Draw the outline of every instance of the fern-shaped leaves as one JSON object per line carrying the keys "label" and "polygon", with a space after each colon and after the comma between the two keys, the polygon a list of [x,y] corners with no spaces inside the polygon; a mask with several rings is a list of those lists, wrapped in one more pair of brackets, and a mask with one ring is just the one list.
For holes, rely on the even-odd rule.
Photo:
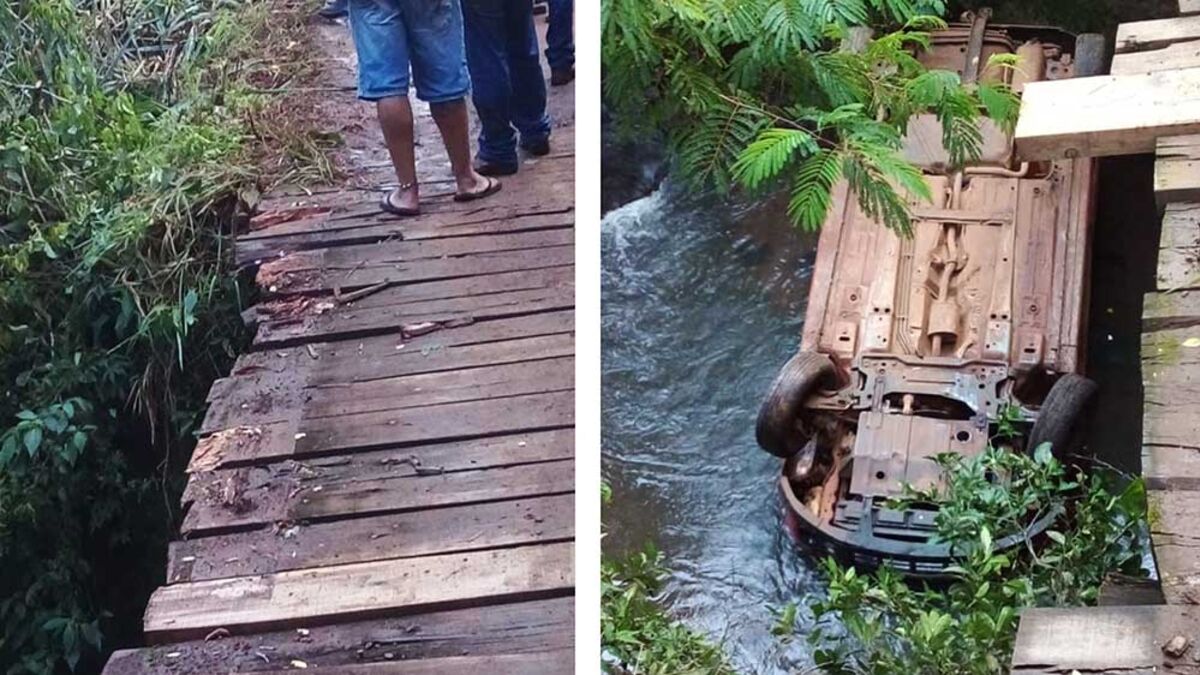
{"label": "fern-shaped leaves", "polygon": [[723,193],[728,190],[732,182],[731,168],[745,148],[754,140],[767,123],[766,118],[756,110],[744,105],[723,103],[709,109],[698,119],[677,136],[677,157],[683,174],[698,185],[711,187]]}
{"label": "fern-shaped leaves", "polygon": [[796,225],[807,231],[816,231],[821,227],[828,214],[831,203],[833,187],[841,179],[843,170],[843,161],[840,153],[830,149],[820,149],[803,161],[799,166],[793,178],[793,186],[788,207],[788,214]]}
{"label": "fern-shaped leaves", "polygon": [[1001,129],[1010,135],[1014,132],[1020,105],[1019,97],[1006,85],[981,84],[976,91],[981,102],[987,111],[989,117],[994,120]]}
{"label": "fern-shaped leaves", "polygon": [[756,140],[743,150],[732,168],[733,176],[744,185],[752,189],[756,189],[775,178],[796,159],[808,157],[818,150],[817,142],[809,131],[798,129],[770,128],[761,132]]}

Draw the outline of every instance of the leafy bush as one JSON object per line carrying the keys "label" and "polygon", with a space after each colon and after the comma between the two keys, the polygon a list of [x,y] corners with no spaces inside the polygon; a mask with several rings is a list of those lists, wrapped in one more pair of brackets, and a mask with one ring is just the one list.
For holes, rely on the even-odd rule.
{"label": "leafy bush", "polygon": [[165,544],[174,528],[183,468],[211,381],[225,373],[247,337],[238,315],[241,293],[227,255],[229,224],[241,208],[239,192],[254,187],[258,172],[246,121],[265,105],[248,91],[264,53],[267,21],[288,23],[261,3],[253,6],[227,0],[20,0],[0,5],[0,360],[0,376],[7,382],[0,404],[0,672],[45,673],[95,668],[115,643],[140,634],[140,615],[150,590],[163,579]]}
{"label": "leafy bush", "polygon": [[[823,567],[829,581],[828,595],[810,606],[818,625],[810,635],[818,667],[832,675],[902,673],[990,675],[1007,672],[1021,608],[1040,606],[1070,606],[1094,603],[1103,578],[1111,572],[1140,573],[1145,506],[1144,485],[1137,479],[1118,491],[1111,476],[1097,473],[1089,477],[1071,471],[1052,456],[1047,444],[1030,456],[996,448],[972,459],[950,454],[940,458],[948,479],[944,492],[912,493],[901,502],[938,500],[943,504],[936,521],[937,537],[962,555],[947,582],[931,587],[907,582],[888,567],[866,575],[827,559]],[[1044,536],[1006,550],[997,550],[995,542],[1022,531],[1044,514],[1062,514]],[[792,631],[797,612],[784,610],[783,633]]]}
{"label": "leafy bush", "polygon": [[[902,192],[927,201],[931,197],[918,169],[899,155],[908,121],[917,113],[934,113],[943,123],[945,148],[958,166],[978,156],[982,140],[978,124],[982,110],[1006,127],[1014,123],[1018,107],[1014,94],[1002,85],[981,84],[964,88],[957,73],[925,69],[913,55],[914,50],[928,46],[928,31],[942,27],[943,1],[932,0],[602,0],[602,55],[605,99],[627,131],[665,131],[679,172],[697,185],[726,190],[735,182],[752,189],[774,186],[783,177],[791,178],[789,214],[803,228],[818,229],[829,209],[833,185],[847,179],[865,213],[901,232],[910,229],[908,204]],[[853,26],[873,25],[885,31],[858,50],[841,49]],[[1011,55],[995,59],[997,65],[1012,64]]]}
{"label": "leafy bush", "polygon": [[[720,648],[699,634],[667,616],[653,598],[660,592],[665,573],[662,554],[649,543],[644,550],[619,560],[603,559],[601,570],[601,617],[602,671],[616,675],[731,675],[735,672],[728,664]],[[611,486],[601,482],[601,501],[606,504],[612,500]]]}

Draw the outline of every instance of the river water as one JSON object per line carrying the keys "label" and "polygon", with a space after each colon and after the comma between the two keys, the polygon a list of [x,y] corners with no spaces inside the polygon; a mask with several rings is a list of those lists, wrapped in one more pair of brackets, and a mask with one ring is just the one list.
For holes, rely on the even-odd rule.
{"label": "river water", "polygon": [[[783,205],[777,201],[747,205],[689,194],[668,180],[659,190],[608,212],[602,221],[603,473],[613,489],[614,502],[604,510],[606,554],[619,555],[653,541],[663,553],[670,572],[662,602],[673,616],[719,641],[740,673],[791,674],[810,664],[810,650],[802,635],[785,642],[770,633],[777,608],[823,590],[812,562],[794,549],[781,524],[782,506],[773,486],[780,462],[757,448],[752,431],[758,404],[780,365],[799,345],[816,240],[789,227]],[[1136,474],[1139,470],[1141,380],[1138,356],[1142,294],[1153,286],[1157,221],[1150,183],[1152,158],[1107,159],[1100,167],[1098,216],[1094,232],[1088,374],[1101,384],[1100,408],[1093,424],[1090,445],[1102,458]],[[634,175],[637,190],[651,171]],[[611,204],[630,198],[612,194]]]}
{"label": "river water", "polygon": [[605,512],[607,553],[619,554],[653,541],[665,555],[671,573],[663,600],[671,614],[720,641],[739,672],[785,673],[810,662],[804,640],[781,641],[770,633],[776,609],[820,588],[811,564],[794,551],[781,525],[781,503],[773,486],[780,462],[757,448],[752,431],[758,403],[779,367],[798,346],[816,238],[793,231],[781,204],[736,205],[714,198],[693,199],[669,182],[654,193],[609,212],[602,221],[603,409],[604,477],[613,486],[614,502]]}

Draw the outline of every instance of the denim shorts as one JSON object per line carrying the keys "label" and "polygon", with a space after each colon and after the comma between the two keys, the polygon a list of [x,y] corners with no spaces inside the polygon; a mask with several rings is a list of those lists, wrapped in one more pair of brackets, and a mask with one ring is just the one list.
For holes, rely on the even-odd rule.
{"label": "denim shorts", "polygon": [[418,98],[432,104],[465,98],[470,90],[470,80],[466,63],[462,14],[459,0],[349,0],[350,22],[358,59],[358,94],[361,99],[373,101],[389,97],[408,95],[410,65]]}

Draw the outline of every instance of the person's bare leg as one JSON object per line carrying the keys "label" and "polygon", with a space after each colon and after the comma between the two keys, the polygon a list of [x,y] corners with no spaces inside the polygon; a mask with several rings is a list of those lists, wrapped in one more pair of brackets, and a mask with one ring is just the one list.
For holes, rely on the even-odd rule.
{"label": "person's bare leg", "polygon": [[468,112],[465,99],[431,104],[430,110],[442,136],[450,160],[452,171],[456,180],[458,193],[465,194],[486,189],[489,180],[475,171],[471,162]]}
{"label": "person's bare leg", "polygon": [[414,140],[414,126],[413,113],[408,98],[396,96],[382,99],[377,102],[377,113],[386,144],[400,185],[410,187],[394,191],[388,198],[395,207],[414,209],[419,207],[419,191],[416,178]]}

